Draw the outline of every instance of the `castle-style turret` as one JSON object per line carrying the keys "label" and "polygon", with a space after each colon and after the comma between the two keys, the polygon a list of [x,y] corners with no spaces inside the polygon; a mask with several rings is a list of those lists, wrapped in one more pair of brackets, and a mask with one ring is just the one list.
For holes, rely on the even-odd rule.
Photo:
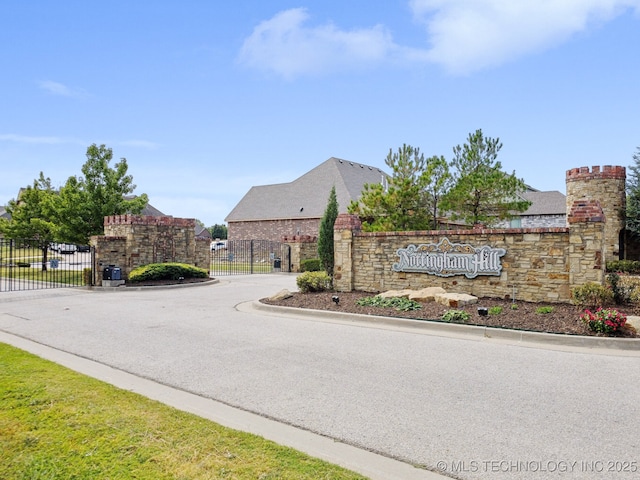
{"label": "castle-style turret", "polygon": [[625,227],[626,193],[625,187],[626,181],[626,168],[621,166],[594,166],[590,167],[583,167],[571,169],[566,172],[566,193],[567,215],[578,206],[590,202],[597,202],[602,209],[604,215],[605,225],[604,230],[605,240],[604,257],[605,261],[618,260],[620,253],[620,233]]}

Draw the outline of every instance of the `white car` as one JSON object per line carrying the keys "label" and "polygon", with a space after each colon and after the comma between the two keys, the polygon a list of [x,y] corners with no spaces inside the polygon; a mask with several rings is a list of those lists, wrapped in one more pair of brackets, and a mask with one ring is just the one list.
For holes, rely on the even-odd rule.
{"label": "white car", "polygon": [[216,241],[218,242],[212,242],[211,245],[211,251],[213,251],[222,250],[227,248],[226,242],[220,241]]}

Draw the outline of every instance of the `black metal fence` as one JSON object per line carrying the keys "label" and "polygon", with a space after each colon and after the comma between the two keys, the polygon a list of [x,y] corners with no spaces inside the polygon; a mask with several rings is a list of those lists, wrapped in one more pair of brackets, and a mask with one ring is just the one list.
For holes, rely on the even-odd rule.
{"label": "black metal fence", "polygon": [[63,243],[55,243],[31,239],[6,239],[0,238],[0,292],[71,287],[76,287],[91,284],[93,264],[93,252],[89,247]]}
{"label": "black metal fence", "polygon": [[211,252],[211,275],[223,275],[254,274],[282,272],[291,272],[291,250],[289,245],[279,242],[264,240],[231,240],[226,242],[214,243]]}

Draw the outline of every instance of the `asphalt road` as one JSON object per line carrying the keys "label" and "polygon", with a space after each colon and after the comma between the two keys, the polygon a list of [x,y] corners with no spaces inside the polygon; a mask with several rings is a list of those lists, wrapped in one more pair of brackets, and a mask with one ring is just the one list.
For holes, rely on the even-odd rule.
{"label": "asphalt road", "polygon": [[97,292],[84,290],[0,293],[0,329],[134,374],[201,395],[458,478],[579,479],[638,478],[640,467],[640,355],[628,352],[562,351],[483,340],[436,336],[417,331],[320,320],[303,315],[271,314],[249,309],[246,303],[275,293],[283,288],[296,289],[294,276],[274,274],[222,278],[219,284],[178,289]]}

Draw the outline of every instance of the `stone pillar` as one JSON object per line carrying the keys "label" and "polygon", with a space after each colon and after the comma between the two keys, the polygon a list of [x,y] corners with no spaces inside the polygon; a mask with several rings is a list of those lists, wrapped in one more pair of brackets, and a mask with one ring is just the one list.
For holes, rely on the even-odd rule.
{"label": "stone pillar", "polygon": [[336,291],[345,292],[353,291],[354,282],[353,259],[353,238],[361,229],[361,221],[357,215],[345,214],[339,214],[336,219],[334,226],[334,271],[333,286]]}
{"label": "stone pillar", "polygon": [[626,168],[621,166],[594,166],[590,167],[583,167],[571,169],[566,172],[566,192],[567,212],[568,216],[576,201],[595,200],[599,202],[606,221],[605,227],[605,242],[604,261],[618,260],[620,256],[620,247],[619,243],[620,233],[625,227],[626,193]]}
{"label": "stone pillar", "polygon": [[308,235],[295,235],[293,236],[283,236],[281,240],[284,243],[290,246],[291,256],[291,272],[301,272],[301,264],[303,260],[318,258],[317,245],[317,237]]}
{"label": "stone pillar", "polygon": [[569,229],[569,245],[568,256],[570,289],[577,287],[589,282],[594,282],[600,284],[604,283],[605,268],[604,261],[607,242],[605,232],[605,216],[600,203],[596,200],[576,200],[569,211],[568,217]]}

